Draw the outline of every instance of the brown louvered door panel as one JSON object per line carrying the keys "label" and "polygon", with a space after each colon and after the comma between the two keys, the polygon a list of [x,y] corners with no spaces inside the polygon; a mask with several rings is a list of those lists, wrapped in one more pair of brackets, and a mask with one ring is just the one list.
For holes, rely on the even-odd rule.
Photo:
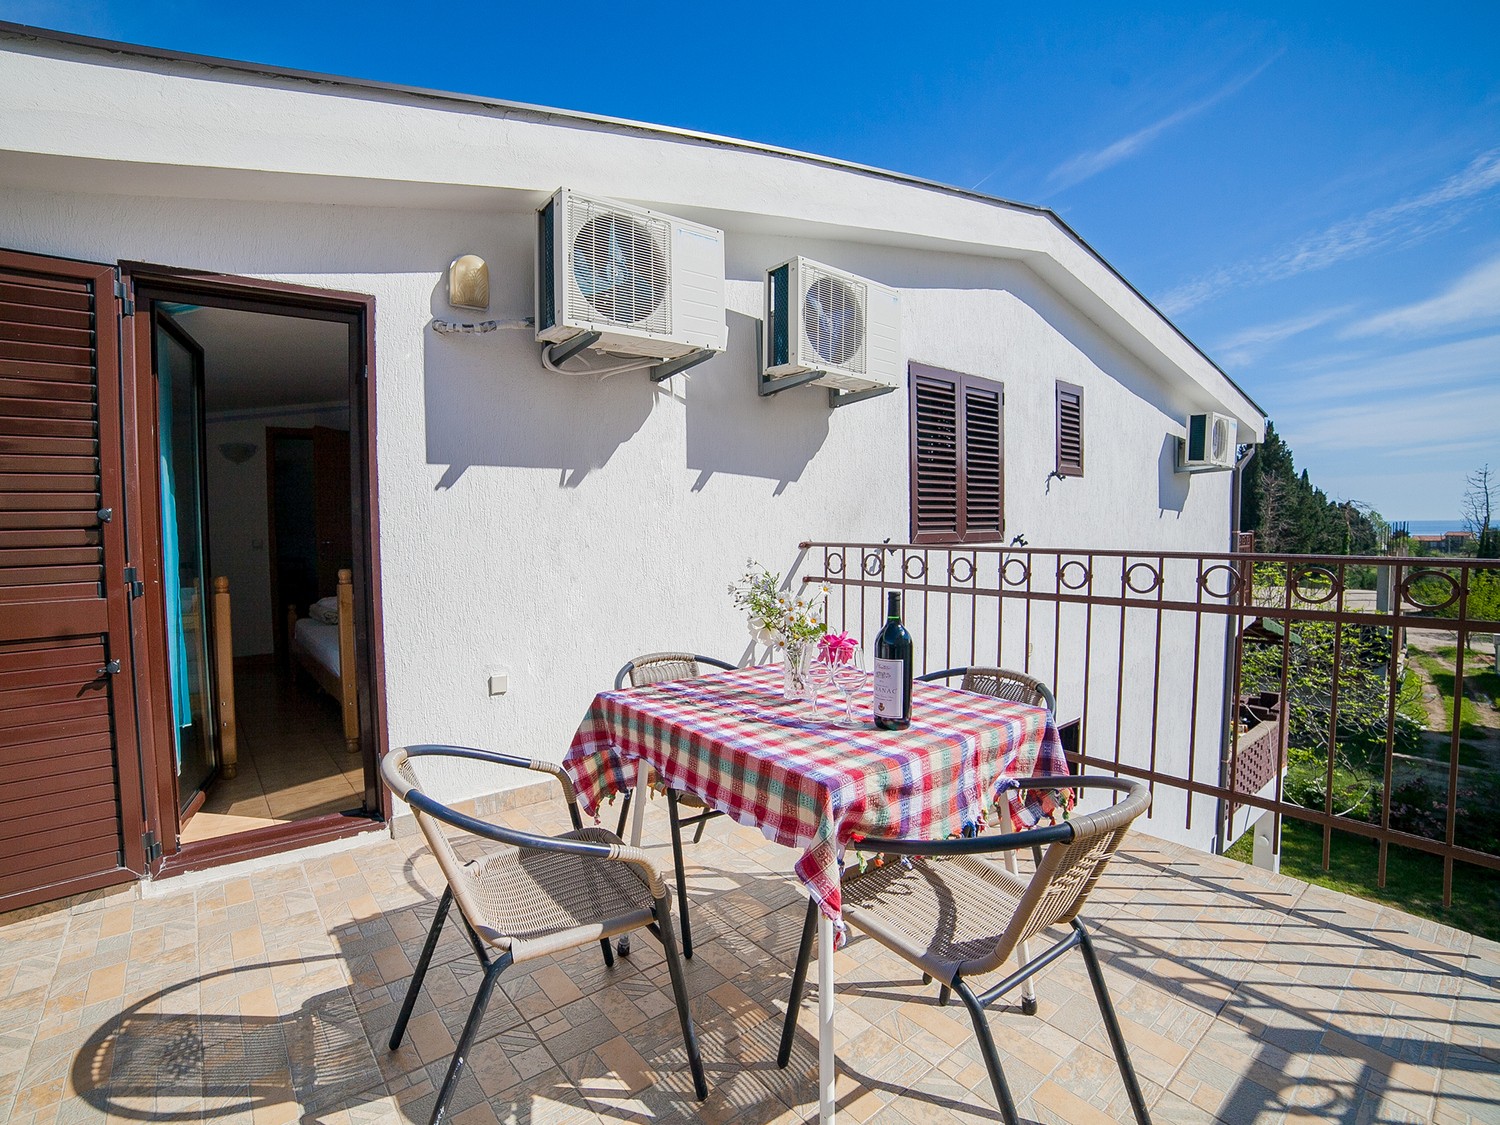
{"label": "brown louvered door panel", "polygon": [[110,268],[0,251],[0,911],[135,877],[143,868],[141,788],[134,727],[124,550],[120,450],[118,307]]}
{"label": "brown louvered door panel", "polygon": [[975,380],[965,380],[963,385],[964,407],[964,504],[961,534],[965,542],[995,541],[1003,536],[1003,456],[1002,393],[998,387]]}

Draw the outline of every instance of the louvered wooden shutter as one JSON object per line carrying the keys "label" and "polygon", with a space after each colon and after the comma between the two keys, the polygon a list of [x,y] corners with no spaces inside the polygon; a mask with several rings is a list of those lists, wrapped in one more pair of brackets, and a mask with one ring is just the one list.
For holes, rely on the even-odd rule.
{"label": "louvered wooden shutter", "polygon": [[[128,692],[106,668],[118,658],[124,679],[129,681],[128,624],[120,572],[107,592],[106,569],[123,563],[119,446],[117,315],[112,269],[0,252],[0,910],[131,877],[125,865],[140,858],[141,807]],[[101,428],[107,426],[115,451],[113,461],[102,457]],[[135,839],[126,841],[122,799],[129,808]],[[101,508],[113,508],[111,521],[101,521]]]}
{"label": "louvered wooden shutter", "polygon": [[1003,529],[1003,390],[998,384],[963,374],[917,364],[910,365],[912,541],[918,543],[985,542],[1001,539]]}
{"label": "louvered wooden shutter", "polygon": [[920,372],[912,371],[912,502],[913,542],[938,542],[951,540],[959,534],[959,492],[960,448],[957,383],[934,373]]}
{"label": "louvered wooden shutter", "polygon": [[1056,472],[1061,476],[1082,476],[1084,471],[1083,408],[1083,388],[1059,380],[1056,384],[1056,434],[1057,456]]}
{"label": "louvered wooden shutter", "polygon": [[1000,539],[1003,528],[1002,497],[1003,439],[1002,424],[1002,395],[1000,387],[966,378],[962,386],[964,398],[964,497],[963,520],[959,533],[965,542],[993,541]]}

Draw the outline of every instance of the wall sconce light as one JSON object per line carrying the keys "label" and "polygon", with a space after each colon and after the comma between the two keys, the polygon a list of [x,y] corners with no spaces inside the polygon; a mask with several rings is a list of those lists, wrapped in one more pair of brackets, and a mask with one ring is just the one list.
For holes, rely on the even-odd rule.
{"label": "wall sconce light", "polygon": [[258,447],[255,443],[245,442],[227,442],[219,445],[219,451],[230,462],[237,465],[245,463],[257,452]]}
{"label": "wall sconce light", "polygon": [[483,310],[489,308],[489,284],[488,269],[484,260],[474,255],[467,254],[457,258],[450,264],[448,276],[448,303],[455,307]]}

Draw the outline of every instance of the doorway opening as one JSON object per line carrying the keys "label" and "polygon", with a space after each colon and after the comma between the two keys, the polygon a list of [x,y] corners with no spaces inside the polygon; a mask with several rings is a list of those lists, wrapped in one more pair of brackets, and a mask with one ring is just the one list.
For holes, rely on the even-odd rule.
{"label": "doorway opening", "polygon": [[331,313],[325,309],[138,282],[135,334],[141,423],[151,422],[156,448],[142,447],[141,479],[155,478],[155,504],[143,503],[143,519],[159,525],[160,620],[156,730],[157,810],[166,857],[268,851],[315,826],[337,832],[339,819],[379,817],[373,720],[369,482],[363,392],[365,312]]}

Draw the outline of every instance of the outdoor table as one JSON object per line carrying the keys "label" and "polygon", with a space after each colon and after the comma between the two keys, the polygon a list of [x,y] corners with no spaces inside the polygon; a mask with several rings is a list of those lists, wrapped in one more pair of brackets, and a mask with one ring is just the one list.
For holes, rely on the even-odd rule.
{"label": "outdoor table", "polygon": [[[1059,811],[1052,793],[1017,789],[1013,779],[1069,772],[1057,731],[1048,710],[927,683],[913,684],[913,721],[906,731],[881,731],[867,720],[856,729],[806,715],[806,703],[784,700],[779,667],[759,666],[599,694],[589,709],[563,761],[584,810],[597,818],[603,801],[634,786],[643,794],[652,767],[666,786],[692,794],[742,824],[759,828],[768,839],[802,852],[793,870],[819,906],[819,985],[820,1121],[833,1122],[834,1099],[832,952],[842,935],[840,869],[843,851],[869,837],[871,853],[878,837],[946,838],[982,828],[986,810],[1005,798],[1013,827],[1020,831]],[[631,843],[639,845],[645,800],[634,802]]]}

